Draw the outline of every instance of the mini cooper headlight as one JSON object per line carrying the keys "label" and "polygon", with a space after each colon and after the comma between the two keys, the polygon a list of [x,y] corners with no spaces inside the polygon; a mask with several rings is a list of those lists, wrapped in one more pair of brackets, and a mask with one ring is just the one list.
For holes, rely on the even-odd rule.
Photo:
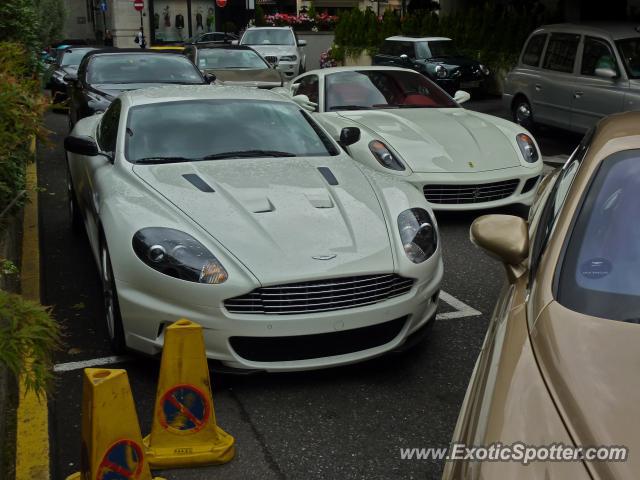
{"label": "mini cooper headlight", "polygon": [[280,61],[287,62],[293,62],[297,61],[297,56],[295,55],[286,55],[280,57]]}
{"label": "mini cooper headlight", "polygon": [[438,79],[439,78],[445,78],[448,76],[448,72],[446,68],[441,65],[437,65],[435,68],[435,73]]}
{"label": "mini cooper headlight", "polygon": [[134,236],[132,242],[135,253],[145,264],[158,271],[169,276],[183,280],[207,284],[221,284],[227,280],[228,274],[217,258],[205,247],[193,237],[181,231],[169,228],[151,227],[139,230]]}
{"label": "mini cooper headlight", "polygon": [[376,159],[383,167],[398,171],[404,171],[405,167],[389,150],[384,143],[377,140],[374,140],[369,143],[369,148],[372,153]]}
{"label": "mini cooper headlight", "polygon": [[529,135],[522,133],[517,135],[516,139],[522,154],[525,160],[529,163],[535,163],[539,159],[539,155],[537,149],[533,140]]}
{"label": "mini cooper headlight", "polygon": [[400,236],[404,250],[408,258],[414,263],[418,264],[423,262],[432,256],[436,250],[437,246],[437,234],[434,222],[429,214],[426,210],[419,208],[413,208],[403,211],[398,217],[398,225]]}

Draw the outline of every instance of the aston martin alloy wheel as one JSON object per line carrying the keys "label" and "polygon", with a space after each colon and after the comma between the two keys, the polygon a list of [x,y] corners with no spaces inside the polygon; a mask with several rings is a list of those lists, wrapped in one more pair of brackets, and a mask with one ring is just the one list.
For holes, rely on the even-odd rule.
{"label": "aston martin alloy wheel", "polygon": [[123,326],[118,301],[116,288],[108,250],[103,240],[100,250],[101,270],[101,278],[103,291],[104,309],[107,331],[112,350],[116,353],[123,353],[126,349]]}

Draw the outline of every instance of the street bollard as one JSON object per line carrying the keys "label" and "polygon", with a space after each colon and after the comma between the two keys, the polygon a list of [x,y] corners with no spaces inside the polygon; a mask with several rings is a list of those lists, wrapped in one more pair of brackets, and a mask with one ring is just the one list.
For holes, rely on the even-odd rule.
{"label": "street bollard", "polygon": [[127,479],[152,480],[147,460],[144,453],[140,429],[132,395],[126,371],[119,369],[103,369],[85,368],[84,373],[82,407],[82,440],[80,464],[81,471],[69,476],[66,480],[88,480]]}
{"label": "street bollard", "polygon": [[214,410],[202,329],[200,325],[182,318],[165,329],[164,344],[151,433],[143,441],[146,448],[146,455],[150,465],[155,468],[168,468],[220,464],[230,461],[235,455],[234,438],[217,426]]}

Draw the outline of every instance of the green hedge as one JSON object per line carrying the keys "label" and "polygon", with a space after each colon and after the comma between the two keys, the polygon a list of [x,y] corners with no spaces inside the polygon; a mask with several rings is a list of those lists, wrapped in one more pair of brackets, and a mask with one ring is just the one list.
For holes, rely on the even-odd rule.
{"label": "green hedge", "polygon": [[552,20],[552,16],[542,11],[528,11],[491,3],[485,5],[462,9],[450,14],[438,14],[431,12],[414,12],[402,18],[388,9],[380,20],[370,8],[365,11],[354,9],[341,14],[335,32],[335,43],[338,47],[336,56],[367,50],[371,54],[375,54],[386,37],[395,35],[424,36],[444,36],[454,39],[462,53],[475,58],[493,68],[510,68],[516,60],[522,46],[530,32],[539,25]]}

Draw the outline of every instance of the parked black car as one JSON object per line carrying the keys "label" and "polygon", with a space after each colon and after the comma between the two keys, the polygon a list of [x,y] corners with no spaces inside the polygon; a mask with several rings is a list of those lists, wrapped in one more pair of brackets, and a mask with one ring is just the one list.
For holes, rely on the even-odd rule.
{"label": "parked black car", "polygon": [[408,68],[418,71],[434,81],[452,96],[457,90],[483,91],[485,87],[485,81],[490,74],[489,69],[477,61],[462,55],[458,52],[453,41],[445,37],[423,37],[419,38],[395,36],[386,39],[381,47],[380,52],[373,57],[372,65],[391,66]]}
{"label": "parked black car", "polygon": [[257,52],[249,46],[241,45],[211,44],[198,44],[185,47],[184,54],[203,72],[215,75],[217,83],[228,85],[247,86],[261,88],[271,88],[284,86],[281,72],[268,62]]}
{"label": "parked black car", "polygon": [[190,85],[211,83],[210,78],[201,73],[190,60],[182,55],[138,49],[102,49],[89,52],[81,62],[75,80],[68,75],[70,103],[69,120],[71,127],[80,119],[105,110],[116,96],[122,91],[169,84],[185,84]]}
{"label": "parked black car", "polygon": [[232,33],[216,32],[206,32],[195,35],[185,42],[185,45],[190,44],[213,43],[230,43],[234,40],[238,40],[238,36]]}
{"label": "parked black car", "polygon": [[96,49],[91,47],[71,47],[64,50],[57,58],[55,62],[51,67],[51,71],[47,73],[46,87],[51,90],[52,103],[57,104],[62,102],[67,99],[67,92],[68,80],[76,78],[79,65],[86,54]]}

